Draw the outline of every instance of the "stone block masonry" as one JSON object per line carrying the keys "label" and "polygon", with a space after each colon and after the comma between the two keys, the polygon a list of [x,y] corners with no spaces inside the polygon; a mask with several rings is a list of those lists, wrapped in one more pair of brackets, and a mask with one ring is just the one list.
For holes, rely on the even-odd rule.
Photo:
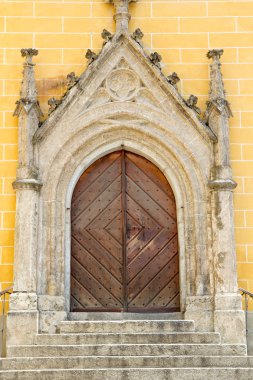
{"label": "stone block masonry", "polygon": [[[175,70],[181,78],[179,86],[181,92],[186,97],[193,93],[199,97],[199,106],[203,111],[208,92],[208,61],[205,55],[209,48],[224,48],[224,54],[222,58],[224,83],[234,116],[230,121],[230,144],[233,174],[238,186],[234,194],[237,262],[239,285],[252,291],[253,285],[253,85],[253,1],[177,1],[141,0],[137,3],[130,5],[132,17],[129,29],[134,30],[138,27],[145,31],[144,46],[162,54],[165,73],[170,74]],[[78,76],[85,68],[86,62],[84,57],[86,49],[91,48],[96,52],[101,46],[100,32],[105,28],[113,32],[115,27],[112,17],[114,8],[102,1],[56,1],[52,2],[36,1],[0,1],[0,8],[0,236],[0,277],[1,289],[8,287],[13,282],[13,256],[15,212],[15,196],[11,184],[14,180],[17,162],[17,121],[12,115],[19,94],[22,69],[21,65],[20,48],[32,45],[41,51],[36,60],[36,76],[40,103],[45,115],[47,111],[47,101],[50,96],[59,97],[63,92],[63,80],[69,72],[75,71]]]}

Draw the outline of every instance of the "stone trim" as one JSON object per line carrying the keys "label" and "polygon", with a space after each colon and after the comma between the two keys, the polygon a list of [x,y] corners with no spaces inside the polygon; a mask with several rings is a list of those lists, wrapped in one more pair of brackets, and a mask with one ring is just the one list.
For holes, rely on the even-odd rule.
{"label": "stone trim", "polygon": [[[230,164],[228,130],[229,106],[226,100],[220,65],[221,50],[210,51],[207,57],[212,59],[209,101],[206,114],[207,124],[201,119],[196,97],[192,94],[188,100],[183,99],[177,88],[179,78],[176,72],[167,77],[162,72],[161,57],[155,52],[147,53],[140,42],[143,34],[139,29],[131,36],[128,31],[129,13],[129,0],[109,0],[115,5],[117,30],[114,36],[109,32],[103,31],[103,48],[98,55],[89,50],[86,55],[89,61],[88,69],[78,79],[73,72],[66,78],[67,90],[62,99],[49,101],[52,111],[46,121],[39,127],[39,120],[32,57],[36,53],[29,49],[23,50],[28,62],[24,64],[24,78],[21,88],[21,99],[18,104],[19,128],[19,165],[14,186],[17,190],[17,206],[15,256],[15,278],[13,302],[10,302],[11,315],[10,322],[15,328],[10,331],[9,341],[13,343],[19,322],[30,321],[33,327],[31,332],[26,329],[28,342],[32,342],[37,331],[54,332],[61,318],[65,318],[69,309],[70,285],[71,228],[70,207],[74,188],[81,174],[97,159],[122,147],[145,157],[155,164],[164,174],[173,189],[176,199],[178,222],[180,267],[181,309],[186,318],[193,319],[199,331],[219,331],[224,343],[245,343],[243,314],[237,293],[236,262],[234,236],[232,191],[236,185],[232,178]],[[38,310],[31,313],[28,294],[39,295]],[[222,302],[225,296],[229,296],[229,302]],[[25,335],[18,341],[25,344]],[[20,112],[27,105],[27,112]]]}
{"label": "stone trim", "polygon": [[27,190],[31,190],[40,191],[41,187],[43,186],[42,182],[39,181],[35,179],[17,179],[17,180],[13,182],[13,188],[16,190],[23,190],[23,189]]}
{"label": "stone trim", "polygon": [[223,180],[225,179],[216,179],[212,181],[209,181],[208,183],[208,187],[209,185],[210,189],[219,191],[220,190],[227,190],[231,191],[235,189],[237,187],[237,183],[231,179]]}

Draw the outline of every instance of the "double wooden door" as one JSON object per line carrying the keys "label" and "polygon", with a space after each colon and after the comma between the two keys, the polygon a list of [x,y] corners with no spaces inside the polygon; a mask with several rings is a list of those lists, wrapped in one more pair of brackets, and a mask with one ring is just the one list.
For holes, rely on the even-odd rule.
{"label": "double wooden door", "polygon": [[133,311],[152,312],[178,311],[180,303],[179,294],[179,276],[178,243],[175,200],[173,192],[166,179],[157,167],[141,156],[122,150],[108,155],[98,160],[86,170],[77,183],[72,200],[72,242],[71,265],[71,311]]}

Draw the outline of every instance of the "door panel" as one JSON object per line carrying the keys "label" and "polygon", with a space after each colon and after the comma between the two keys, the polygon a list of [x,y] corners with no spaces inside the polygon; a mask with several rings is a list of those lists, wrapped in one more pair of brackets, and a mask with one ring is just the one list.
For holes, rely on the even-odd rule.
{"label": "door panel", "polygon": [[120,151],[111,154],[102,158],[89,167],[80,178],[75,189],[72,200],[72,251],[71,274],[71,310],[82,311],[96,310],[100,311],[168,311],[179,310],[180,301],[179,292],[179,273],[176,212],[175,200],[172,190],[163,174],[150,162],[144,158],[130,152]]}
{"label": "door panel", "polygon": [[[71,305],[72,310],[116,310],[123,308],[123,283],[122,270],[123,266],[122,245],[122,200],[121,177],[121,152],[116,152],[95,162],[81,177],[74,192],[72,204],[72,251],[71,276],[74,280],[74,285],[71,290]],[[78,288],[75,287],[78,282]]]}
{"label": "door panel", "polygon": [[[162,173],[143,157],[126,152],[126,184],[127,214],[133,215],[141,227],[139,234],[131,241],[127,241],[127,262],[126,266],[127,274],[127,295],[128,309],[135,310],[141,309],[160,310],[168,308],[170,297],[175,298],[179,292],[179,282],[173,278],[178,275],[179,269],[178,261],[177,230],[175,203],[171,189],[166,193],[169,184],[164,185],[164,177]],[[180,307],[178,303],[174,308]],[[131,230],[131,225],[127,227]]]}

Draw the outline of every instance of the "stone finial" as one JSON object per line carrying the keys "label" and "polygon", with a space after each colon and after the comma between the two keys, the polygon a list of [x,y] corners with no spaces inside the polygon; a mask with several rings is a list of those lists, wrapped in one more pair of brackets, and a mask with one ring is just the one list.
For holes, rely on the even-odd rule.
{"label": "stone finial", "polygon": [[38,50],[30,48],[26,49],[21,49],[21,57],[25,57],[25,61],[23,65],[24,68],[23,73],[23,80],[22,82],[20,95],[21,99],[24,99],[28,101],[32,102],[36,101],[37,97],[36,85],[35,83],[34,68],[35,64],[32,61],[33,56],[37,56],[38,54]]}
{"label": "stone finial", "polygon": [[89,49],[88,49],[85,56],[88,61],[88,65],[90,64],[98,58],[98,55],[94,52]]}
{"label": "stone finial", "polygon": [[161,67],[160,63],[162,60],[161,54],[160,56],[157,52],[153,52],[155,53],[151,53],[150,58],[151,62],[156,66],[161,69]]}
{"label": "stone finial", "polygon": [[201,114],[201,111],[199,107],[197,107],[198,97],[196,96],[191,94],[187,100],[186,101],[187,106],[192,109],[199,115]]}
{"label": "stone finial", "polygon": [[112,40],[113,37],[112,32],[111,34],[108,30],[104,29],[103,30],[101,34],[101,36],[104,41],[103,46],[107,44],[108,42]]}
{"label": "stone finial", "polygon": [[71,89],[79,80],[79,77],[74,74],[76,73],[72,72],[68,74],[67,77],[67,91]]}
{"label": "stone finial", "polygon": [[209,50],[207,54],[207,58],[209,59],[214,58],[212,59],[217,59],[219,60],[223,54],[224,52],[224,50],[222,49],[212,49],[214,50]]}
{"label": "stone finial", "polygon": [[180,79],[176,72],[173,72],[172,74],[167,77],[169,83],[175,87],[177,90],[177,84],[180,80]]}
{"label": "stone finial", "polygon": [[38,103],[37,98],[36,81],[35,83],[34,67],[35,65],[32,60],[34,56],[38,56],[38,50],[30,48],[21,49],[21,56],[26,58],[23,64],[24,69],[23,70],[23,78],[21,86],[20,96],[20,100],[16,102],[17,105],[13,115],[18,117],[22,109],[28,114],[32,108],[35,108],[39,117],[43,115]]}
{"label": "stone finial", "polygon": [[225,112],[228,117],[232,116],[232,112],[229,104],[226,99],[224,85],[222,78],[220,58],[223,54],[223,49],[215,49],[208,51],[207,55],[208,59],[212,59],[212,62],[210,66],[210,84],[209,99],[207,103],[206,117],[208,122],[211,111],[215,108],[220,113]]}
{"label": "stone finial", "polygon": [[129,22],[131,18],[130,14],[129,13],[129,4],[133,2],[137,2],[139,0],[105,0],[106,3],[114,4],[116,11],[115,16],[114,14],[114,19],[116,22],[116,31],[128,31]]}
{"label": "stone finial", "polygon": [[53,97],[54,98],[50,98],[48,101],[49,108],[48,113],[49,116],[61,103],[61,100],[58,100]]}
{"label": "stone finial", "polygon": [[137,42],[140,44],[142,44],[141,41],[144,36],[144,34],[141,30],[140,28],[137,28],[132,35],[132,38]]}

